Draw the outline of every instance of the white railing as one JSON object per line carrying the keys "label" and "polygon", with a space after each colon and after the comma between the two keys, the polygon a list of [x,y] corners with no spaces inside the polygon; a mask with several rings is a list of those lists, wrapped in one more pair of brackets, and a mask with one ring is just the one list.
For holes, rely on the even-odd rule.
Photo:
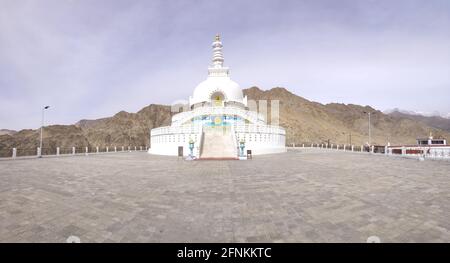
{"label": "white railing", "polygon": [[276,134],[285,135],[286,133],[284,129],[279,126],[266,125],[260,124],[235,124],[234,127],[234,131],[237,133],[259,133]]}
{"label": "white railing", "polygon": [[[235,123],[233,126],[233,133],[261,133],[272,134],[285,135],[286,133],[284,129],[279,126],[275,126],[262,124],[239,124]],[[151,130],[151,137],[162,135],[187,134],[201,134],[203,125],[199,124],[200,125],[194,125],[172,126],[168,126],[157,128]]]}
{"label": "white railing", "polygon": [[180,126],[184,123],[196,117],[207,115],[234,115],[239,116],[250,121],[254,123],[261,123],[261,124],[265,123],[264,117],[262,115],[252,111],[250,111],[236,107],[231,106],[223,107],[206,106],[202,107],[195,108],[191,111],[184,112],[176,114],[172,118],[172,125],[176,126]]}
{"label": "white railing", "polygon": [[163,135],[172,134],[193,134],[201,132],[202,126],[200,125],[184,125],[182,126],[168,126],[156,128],[151,130],[151,136]]}

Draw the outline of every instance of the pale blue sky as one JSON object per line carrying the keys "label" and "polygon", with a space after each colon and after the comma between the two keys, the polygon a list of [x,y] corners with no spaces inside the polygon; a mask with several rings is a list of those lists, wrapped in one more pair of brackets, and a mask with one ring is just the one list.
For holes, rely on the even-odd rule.
{"label": "pale blue sky", "polygon": [[90,119],[110,116],[121,110],[134,112],[151,103],[168,104],[179,99],[187,99],[197,84],[205,79],[211,56],[210,46],[215,34],[220,32],[224,45],[225,64],[231,68],[231,77],[244,88],[256,85],[263,89],[282,86],[305,98],[323,103],[336,102],[370,105],[381,110],[398,107],[407,110],[450,113],[450,1],[446,0],[332,1],[213,1],[209,0],[185,1],[41,0],[0,0],[0,128],[18,129],[40,127],[40,107],[47,104],[53,106],[46,116],[49,124],[71,124],[81,119]]}

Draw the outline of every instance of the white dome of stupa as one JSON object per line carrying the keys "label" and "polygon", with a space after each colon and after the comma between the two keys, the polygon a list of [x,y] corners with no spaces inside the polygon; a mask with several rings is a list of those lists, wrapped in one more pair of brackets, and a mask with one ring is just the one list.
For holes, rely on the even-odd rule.
{"label": "white dome of stupa", "polygon": [[224,60],[222,52],[222,44],[218,35],[212,45],[213,49],[213,64],[208,69],[208,78],[197,86],[194,90],[193,96],[190,99],[190,106],[198,103],[209,102],[219,95],[223,101],[228,102],[230,101],[240,103],[246,105],[246,98],[244,98],[243,93],[238,84],[229,78],[229,68],[223,66],[223,62]]}
{"label": "white dome of stupa", "polygon": [[236,102],[243,103],[243,95],[242,91],[237,83],[232,80],[228,77],[208,77],[208,79],[200,83],[195,89],[191,101],[191,105],[196,103],[207,102],[214,98],[212,96],[218,93],[222,93],[225,101],[232,101]]}

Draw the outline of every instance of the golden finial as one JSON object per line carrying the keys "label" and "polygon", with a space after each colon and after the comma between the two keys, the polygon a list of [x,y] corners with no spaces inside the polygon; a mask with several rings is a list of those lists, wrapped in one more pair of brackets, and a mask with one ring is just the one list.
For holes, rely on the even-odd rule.
{"label": "golden finial", "polygon": [[220,36],[218,33],[215,37],[215,41],[220,41]]}

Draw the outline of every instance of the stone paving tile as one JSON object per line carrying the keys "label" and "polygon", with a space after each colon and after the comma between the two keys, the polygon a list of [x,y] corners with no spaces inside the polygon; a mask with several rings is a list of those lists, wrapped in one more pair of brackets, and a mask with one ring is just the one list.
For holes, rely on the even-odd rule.
{"label": "stone paving tile", "polygon": [[259,156],[247,161],[185,161],[174,157],[154,156],[143,153],[134,153],[0,161],[0,242],[65,242],[70,235],[76,235],[84,242],[366,242],[367,237],[377,235],[384,242],[450,242],[450,163],[443,161],[421,161],[366,154],[310,149],[296,149],[283,154]]}

